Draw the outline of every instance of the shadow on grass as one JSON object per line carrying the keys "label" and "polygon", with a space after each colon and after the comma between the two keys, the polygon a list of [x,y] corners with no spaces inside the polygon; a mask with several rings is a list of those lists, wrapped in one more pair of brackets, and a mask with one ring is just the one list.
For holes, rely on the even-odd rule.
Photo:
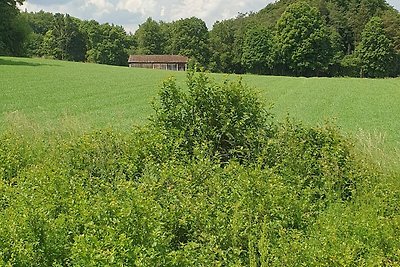
{"label": "shadow on grass", "polygon": [[0,58],[0,67],[1,65],[18,66],[30,66],[34,67],[39,66],[59,66],[57,65],[50,64],[38,63],[28,62],[20,60],[15,60]]}

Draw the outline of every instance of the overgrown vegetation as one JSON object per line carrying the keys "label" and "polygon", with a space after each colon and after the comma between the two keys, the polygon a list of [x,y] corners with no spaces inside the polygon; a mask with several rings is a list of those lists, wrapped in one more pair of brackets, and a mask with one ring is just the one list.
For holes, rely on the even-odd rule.
{"label": "overgrown vegetation", "polygon": [[254,93],[240,81],[216,83],[203,74],[189,73],[187,90],[182,90],[172,79],[165,81],[156,104],[156,112],[150,124],[127,133],[111,129],[100,130],[61,138],[33,136],[14,131],[3,133],[0,137],[0,264],[16,266],[94,266],[103,265],[152,266],[343,266],[365,265],[372,266],[400,266],[400,216],[397,206],[400,195],[399,175],[381,170],[355,149],[351,143],[334,126],[309,127],[290,120],[278,123],[259,101]]}

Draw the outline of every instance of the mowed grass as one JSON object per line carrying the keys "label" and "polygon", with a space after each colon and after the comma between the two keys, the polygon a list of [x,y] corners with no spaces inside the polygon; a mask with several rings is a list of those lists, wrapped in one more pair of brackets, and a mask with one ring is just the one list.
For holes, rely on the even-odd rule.
{"label": "mowed grass", "polygon": [[[93,128],[114,127],[121,129],[128,129],[135,125],[142,125],[153,112],[151,102],[156,96],[163,80],[174,75],[180,85],[185,83],[185,73],[155,70],[138,69],[91,64],[66,62],[50,60],[0,57],[0,131],[16,124],[38,125],[43,128],[54,129],[61,127],[79,128],[84,130]],[[287,114],[308,124],[315,124],[334,119],[336,123],[345,132],[367,141],[382,142],[386,148],[397,148],[400,144],[400,79],[309,78],[302,78],[242,75],[244,82],[257,90],[268,105],[274,104],[272,111],[278,119],[283,119]],[[215,79],[235,78],[237,76],[214,74]]]}

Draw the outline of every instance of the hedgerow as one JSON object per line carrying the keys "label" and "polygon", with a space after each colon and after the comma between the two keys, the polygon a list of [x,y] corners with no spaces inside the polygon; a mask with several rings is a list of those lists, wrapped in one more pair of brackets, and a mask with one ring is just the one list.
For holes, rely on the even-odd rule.
{"label": "hedgerow", "polygon": [[361,266],[400,266],[400,219],[398,205],[400,194],[398,175],[380,170],[360,156],[350,140],[344,137],[337,128],[329,124],[318,127],[310,127],[291,120],[276,122],[250,89],[239,82],[215,83],[202,74],[190,73],[188,90],[178,88],[173,80],[168,80],[163,86],[155,116],[148,126],[127,132],[110,129],[99,130],[49,142],[33,142],[18,133],[5,133],[0,136],[0,196],[0,265],[9,266]]}

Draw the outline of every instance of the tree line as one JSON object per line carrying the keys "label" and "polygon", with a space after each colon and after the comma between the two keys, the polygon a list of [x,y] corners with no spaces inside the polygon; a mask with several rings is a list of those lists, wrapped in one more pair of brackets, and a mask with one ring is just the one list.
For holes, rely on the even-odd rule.
{"label": "tree line", "polygon": [[82,61],[126,66],[128,54],[181,54],[191,58],[191,64],[198,64],[213,72],[266,74],[298,76],[343,76],[366,77],[387,77],[400,75],[400,13],[388,5],[385,0],[282,0],[268,5],[257,13],[239,14],[236,18],[216,22],[210,31],[204,21],[195,17],[170,22],[156,21],[151,18],[142,23],[134,34],[128,33],[120,26],[99,23],[93,20],[89,21],[77,19],[66,14],[53,14],[42,11],[36,13],[16,12],[14,6],[23,0],[6,5],[13,10],[14,20],[21,22],[12,24],[12,20],[1,20],[0,30],[7,28],[19,34],[12,34],[13,40],[2,33],[0,44],[0,54],[7,54],[48,57],[65,60]]}
{"label": "tree line", "polygon": [[109,24],[101,24],[93,20],[82,20],[72,17],[67,14],[53,14],[42,11],[35,13],[22,13],[32,30],[26,43],[26,55],[31,56],[48,57],[61,60],[80,61],[114,65],[127,65],[127,60],[128,50],[131,44],[131,35],[127,35],[123,27]]}

